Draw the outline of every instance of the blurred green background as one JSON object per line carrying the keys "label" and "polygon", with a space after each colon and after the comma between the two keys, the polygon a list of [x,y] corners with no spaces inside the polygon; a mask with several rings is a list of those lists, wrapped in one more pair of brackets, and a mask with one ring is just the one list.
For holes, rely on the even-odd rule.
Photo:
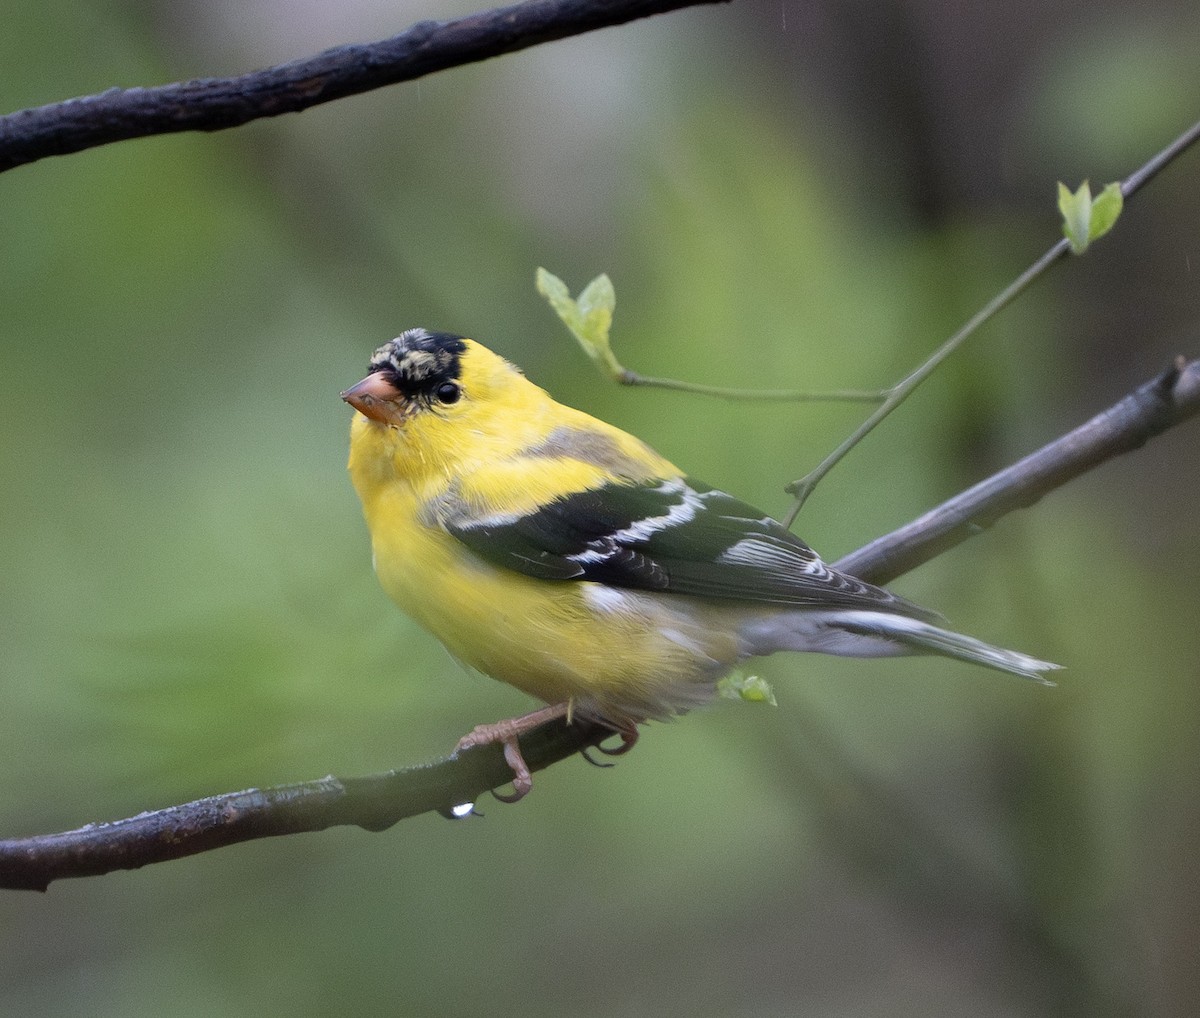
{"label": "blurred green background", "polygon": [[[538,264],[578,287],[602,270],[617,284],[616,351],[635,370],[743,386],[867,387],[896,380],[1056,238],[1054,182],[1120,178],[1200,115],[1200,16],[1192,3],[774,1],[680,11],[229,132],[135,141],[20,168],[0,178],[0,837],[57,831],[238,787],[384,770],[441,755],[472,725],[529,709],[521,694],[461,670],[377,589],[358,506],[344,474],[349,409],[337,399],[378,343],[415,324],[467,333],[505,353],[560,398],[637,432],[696,476],[782,514],[783,491],[862,419],[855,406],[750,406],[611,386],[597,376],[532,288]],[[518,808],[482,802],[483,820],[415,819],[379,835],[350,829],[250,844],[137,872],[54,884],[47,895],[0,893],[0,1014],[1045,1015],[1185,1015],[1200,992],[1200,737],[1196,424],[1081,480],[893,585],[969,632],[1067,665],[1053,690],[942,660],[856,661],[790,656],[764,662],[779,708],[726,703],[646,732],[636,751],[605,772],[571,760],[548,771]],[[1200,161],[1190,153],[1137,198],[1109,239],[1055,273],[982,333],[822,484],[796,529],[831,559],[896,525],[1096,412],[1200,343]],[[5,112],[107,88],[233,73],[475,10],[475,2],[1,2],[0,105]]]}

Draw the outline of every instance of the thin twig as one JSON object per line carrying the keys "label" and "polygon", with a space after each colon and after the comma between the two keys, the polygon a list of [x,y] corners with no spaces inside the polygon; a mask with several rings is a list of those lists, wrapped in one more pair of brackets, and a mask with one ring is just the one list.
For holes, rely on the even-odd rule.
{"label": "thin twig", "polygon": [[972,334],[983,324],[1002,310],[1070,249],[1067,240],[1063,238],[979,311],[914,371],[889,391],[883,403],[845,440],[804,477],[788,485],[786,490],[795,495],[795,502],[784,522],[789,527],[793,524],[803,505],[818,483],[843,457],[894,410],[947,358]]}
{"label": "thin twig", "polygon": [[1031,506],[1049,492],[1115,456],[1140,448],[1150,439],[1200,412],[1200,361],[1187,362],[1182,356],[1176,364],[1081,426],[897,530],[870,543],[837,561],[836,568],[883,585],[986,529],[1013,510]]}
{"label": "thin twig", "polygon": [[424,21],[391,38],[369,43],[340,46],[312,56],[234,77],[201,79],[152,87],[119,88],[0,116],[0,172],[53,155],[63,155],[127,139],[187,131],[214,131],[235,127],[257,119],[303,110],[326,102],[578,34],[682,8],[729,0],[529,0],[523,3],[477,13],[447,22]]}
{"label": "thin twig", "polygon": [[792,389],[732,388],[669,378],[645,376],[625,367],[618,358],[612,346],[610,332],[616,305],[615,289],[607,274],[601,274],[586,285],[577,297],[572,297],[566,283],[543,267],[538,267],[535,277],[536,288],[601,374],[620,385],[651,387],[738,401],[835,401],[880,402],[887,396],[887,390],[830,390],[819,392]]}
{"label": "thin twig", "polygon": [[682,380],[641,375],[629,369],[623,369],[616,379],[623,385],[652,387],[698,395],[710,396],[738,401],[785,402],[866,402],[879,403],[887,398],[887,391],[881,390],[838,389],[828,390],[797,390],[791,389],[733,388],[709,385]]}
{"label": "thin twig", "polygon": [[[0,841],[0,888],[44,890],[53,880],[131,869],[253,839],[351,825],[379,831],[407,817],[430,811],[446,812],[512,779],[500,746],[486,746],[416,767],[358,779],[325,778],[319,781],[220,795],[111,823],[58,834]],[[1138,448],[1154,436],[1200,413],[1200,362],[1182,360],[1087,423],[916,520],[835,563],[836,567],[881,584],[923,563],[982,530],[1013,509],[1031,505],[1047,493],[1114,456]],[[604,739],[607,729],[553,722],[521,738],[522,753],[533,770],[542,769]]]}
{"label": "thin twig", "polygon": [[[809,473],[786,486],[786,490],[795,496],[795,503],[783,522],[789,527],[793,524],[808,497],[828,472],[919,386],[928,376],[970,336],[1070,251],[1070,243],[1064,238],[1057,242],[943,344],[914,371],[889,391],[886,400],[844,441],[828,455]],[[1163,169],[1200,139],[1200,123],[1198,121],[1121,182],[1121,193],[1126,198],[1131,197]]]}
{"label": "thin twig", "polygon": [[1157,174],[1191,146],[1200,139],[1200,121],[1198,121],[1142,166],[1124,179],[1121,184],[1122,197],[1130,197],[1153,179]]}

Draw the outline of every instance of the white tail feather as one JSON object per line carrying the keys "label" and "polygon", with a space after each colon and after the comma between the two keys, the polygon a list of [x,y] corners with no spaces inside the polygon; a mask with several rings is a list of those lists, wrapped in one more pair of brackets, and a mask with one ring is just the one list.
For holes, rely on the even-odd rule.
{"label": "white tail feather", "polygon": [[950,631],[910,617],[866,610],[847,610],[829,614],[827,623],[851,634],[885,639],[902,644],[917,652],[940,654],[1027,678],[1048,685],[1054,684],[1041,673],[1058,669],[1060,665],[1040,660],[1019,652],[993,646],[975,638]]}
{"label": "white tail feather", "polygon": [[1042,674],[1061,667],[1018,652],[996,647],[979,640],[908,616],[873,609],[798,609],[780,612],[747,614],[739,628],[743,657],[767,655],[782,651],[814,652],[857,657],[873,657],[909,654],[939,654],[1020,676],[1049,685],[1054,684]]}

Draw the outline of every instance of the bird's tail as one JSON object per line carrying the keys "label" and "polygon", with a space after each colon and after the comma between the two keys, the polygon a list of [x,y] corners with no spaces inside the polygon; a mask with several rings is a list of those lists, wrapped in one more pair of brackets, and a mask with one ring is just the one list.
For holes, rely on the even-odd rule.
{"label": "bird's tail", "polygon": [[916,653],[930,653],[944,655],[1023,677],[1048,685],[1054,684],[1042,673],[1058,669],[1060,665],[1040,660],[1019,652],[996,647],[974,638],[947,630],[910,617],[869,610],[845,610],[837,613],[836,625],[847,632],[867,637],[881,638],[905,645]]}

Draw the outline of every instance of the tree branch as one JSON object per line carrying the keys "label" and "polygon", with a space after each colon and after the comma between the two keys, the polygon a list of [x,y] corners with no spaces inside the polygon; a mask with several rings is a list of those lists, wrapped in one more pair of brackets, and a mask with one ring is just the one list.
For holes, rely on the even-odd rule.
{"label": "tree branch", "polygon": [[[120,869],[131,869],[253,839],[351,825],[378,832],[407,817],[434,810],[448,815],[456,804],[472,802],[485,791],[507,783],[512,775],[499,746],[484,746],[426,764],[364,778],[342,779],[330,776],[318,781],[224,794],[114,822],[56,834],[0,841],[0,888],[44,890],[55,879],[98,875]],[[1176,364],[1082,426],[917,519],[840,560],[835,566],[876,583],[887,582],[985,529],[1010,511],[1032,505],[1050,491],[1121,453],[1136,449],[1158,434],[1200,413],[1200,362],[1179,358]],[[541,770],[605,739],[609,730],[576,722],[571,725],[555,721],[521,738],[521,750],[531,770]]]}
{"label": "tree branch", "polygon": [[53,155],[63,155],[127,139],[187,131],[214,131],[239,126],[253,120],[298,111],[326,102],[567,37],[686,7],[729,0],[528,0],[524,3],[481,12],[447,22],[422,21],[396,36],[372,43],[345,45],[309,57],[230,78],[210,78],[146,88],[113,88],[103,92],[0,116],[0,172]]}
{"label": "tree branch", "polygon": [[[485,746],[420,765],[362,778],[338,778],[332,775],[314,781],[221,794],[109,823],[91,824],[76,830],[21,839],[0,840],[0,889],[45,890],[52,880],[97,875],[183,857],[250,840],[350,825],[379,832],[406,818],[435,810],[450,817],[456,805],[472,803],[485,792],[511,781],[513,772],[495,746]],[[549,723],[520,738],[523,755],[531,771],[541,770],[613,735],[610,729],[577,721],[571,725]]]}

